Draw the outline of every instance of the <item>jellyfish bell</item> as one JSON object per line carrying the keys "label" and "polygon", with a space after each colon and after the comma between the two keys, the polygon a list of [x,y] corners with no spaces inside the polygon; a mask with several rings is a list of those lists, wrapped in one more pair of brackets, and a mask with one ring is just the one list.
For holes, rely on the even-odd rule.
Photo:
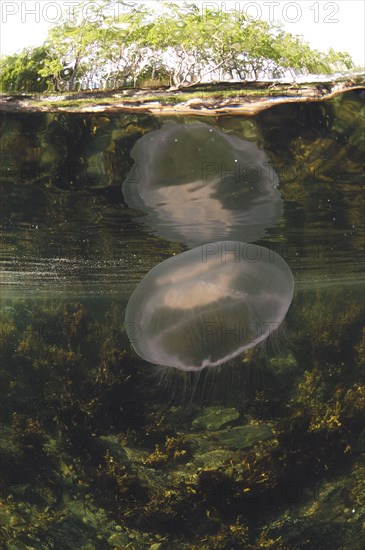
{"label": "jellyfish bell", "polygon": [[223,239],[230,240],[240,239],[243,233],[246,241],[254,241],[264,236],[266,229],[275,225],[282,213],[282,201],[278,188],[278,177],[268,163],[265,153],[259,150],[255,144],[225,133],[205,123],[184,124],[168,121],[158,130],[150,132],[138,140],[130,153],[135,163],[122,185],[124,198],[130,208],[140,210],[148,215],[136,219],[153,228],[158,236],[193,246],[206,242]]}
{"label": "jellyfish bell", "polygon": [[125,321],[127,334],[136,353],[150,363],[169,366],[186,371],[196,371],[220,365],[256,346],[279,327],[285,316],[292,300],[294,285],[291,270],[283,258],[271,250],[260,246],[234,241],[221,241],[197,247],[163,261],[151,270],[132,293],[126,308]]}

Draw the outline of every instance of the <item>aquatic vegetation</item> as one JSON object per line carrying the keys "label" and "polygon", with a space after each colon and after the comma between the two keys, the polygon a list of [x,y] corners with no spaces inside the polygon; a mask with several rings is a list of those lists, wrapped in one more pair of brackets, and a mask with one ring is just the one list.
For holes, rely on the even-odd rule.
{"label": "aquatic vegetation", "polygon": [[361,338],[357,345],[356,344],[355,349],[357,357],[357,362],[359,366],[360,366],[365,364],[365,327],[362,328]]}
{"label": "aquatic vegetation", "polygon": [[[0,494],[3,539],[8,545],[20,541],[26,545],[37,546],[37,539],[61,541],[67,550],[75,546],[76,540],[93,541],[102,549],[117,541],[126,546],[133,541],[147,547],[173,540],[181,548],[277,548],[279,533],[270,527],[273,517],[280,523],[285,518],[275,510],[294,502],[302,510],[311,494],[313,507],[322,501],[312,488],[322,471],[328,476],[336,473],[336,466],[350,464],[358,449],[365,411],[365,387],[358,383],[339,388],[327,366],[299,374],[297,390],[286,402],[285,414],[268,423],[251,423],[257,432],[244,446],[246,426],[230,427],[221,422],[215,426],[218,432],[212,433],[204,423],[194,423],[196,414],[184,420],[191,426],[178,435],[173,432],[176,422],[169,417],[170,407],[164,413],[162,404],[151,408],[142,404],[148,401],[148,388],[140,385],[139,364],[123,346],[120,308],[116,302],[100,315],[92,314],[88,307],[79,302],[51,303],[47,301],[34,306],[33,312],[48,330],[36,331],[31,318],[22,324],[30,304],[20,302],[6,312],[2,337],[3,351],[10,362],[5,371],[6,376],[18,364],[17,377],[6,381],[5,389],[10,398],[19,397],[26,387],[28,395],[42,395],[39,405],[11,414],[1,434],[0,456],[2,464],[0,487],[6,487],[6,495]],[[355,482],[344,477],[341,486],[350,488],[350,505],[358,510],[363,499],[362,469],[357,468]],[[309,304],[307,309],[296,308],[299,325],[305,327],[311,315]],[[352,331],[350,345],[362,354],[362,332]],[[340,319],[346,325],[354,311],[350,302]],[[228,409],[228,419],[240,422],[234,410]],[[307,360],[316,356],[317,344],[313,344]],[[240,433],[240,446],[232,445],[232,437]],[[264,530],[258,528],[254,519],[259,513]],[[345,326],[333,335],[345,339]],[[318,351],[330,335],[326,334],[318,342]],[[14,360],[14,350],[20,347],[23,355]],[[334,500],[335,506],[342,505],[338,491]],[[295,525],[290,522],[284,526],[293,534]],[[260,415],[260,411],[252,409],[249,416]],[[32,518],[31,528],[23,518]],[[44,474],[39,478],[39,464]],[[273,437],[265,439],[272,430]]]}
{"label": "aquatic vegetation", "polygon": [[265,229],[274,226],[282,214],[282,202],[278,189],[278,178],[268,163],[265,153],[259,150],[255,144],[233,135],[223,133],[214,127],[204,123],[183,124],[170,121],[163,124],[161,129],[144,135],[135,145],[130,154],[136,163],[122,184],[123,195],[129,207],[147,213],[147,217],[139,218],[159,236],[193,246],[207,242],[223,239],[254,241],[265,235]]}
{"label": "aquatic vegetation", "polygon": [[352,474],[353,484],[350,490],[350,496],[355,506],[365,507],[365,469],[364,465],[362,461],[357,461],[354,465],[352,469]]}
{"label": "aquatic vegetation", "polygon": [[362,161],[365,143],[362,129],[365,119],[365,112],[362,99],[362,94],[360,90],[354,90],[340,95],[327,103],[332,110],[331,116],[327,116],[325,124],[329,126],[327,133],[313,140],[304,143],[293,142],[293,149],[298,157],[302,158],[304,163],[309,166],[317,181],[342,182],[344,175],[359,183],[363,182]]}
{"label": "aquatic vegetation", "polygon": [[346,393],[343,399],[343,413],[347,420],[354,419],[356,420],[360,415],[365,414],[365,384],[354,384]]}
{"label": "aquatic vegetation", "polygon": [[[245,548],[245,550],[253,550],[254,546],[249,541],[249,531],[248,527],[244,522],[243,517],[239,516],[234,523],[226,523],[220,522],[220,526],[219,531],[215,534],[205,538],[200,547],[204,550],[229,550],[232,548]],[[192,549],[199,548],[194,546],[193,545]]]}
{"label": "aquatic vegetation", "polygon": [[156,467],[171,461],[171,460],[178,461],[187,460],[190,455],[188,447],[185,442],[183,438],[171,437],[167,437],[165,442],[162,448],[158,445],[156,445],[155,451],[143,460],[143,463],[148,466]]}
{"label": "aquatic vegetation", "polygon": [[[194,529],[199,529],[199,522],[203,519],[198,508],[199,504],[197,501],[195,492],[184,482],[175,487],[167,488],[163,488],[159,491],[154,491],[151,495],[150,500],[138,512],[143,519],[143,523],[147,522],[149,524],[158,526],[159,532],[168,534],[174,532],[181,536],[182,533],[188,533],[190,539],[191,527]],[[193,509],[195,516],[191,513]]]}
{"label": "aquatic vegetation", "polygon": [[302,381],[298,384],[298,395],[297,402],[304,406],[305,413],[309,415],[310,419],[308,429],[311,432],[326,430],[331,430],[338,429],[341,425],[340,415],[341,413],[341,403],[337,398],[331,399],[325,394],[328,390],[320,372],[314,369],[313,371],[303,373]]}
{"label": "aquatic vegetation", "polygon": [[302,294],[298,292],[295,311],[295,315],[300,319],[300,323],[293,318],[291,340],[296,344],[293,348],[294,354],[302,360],[308,360],[315,361],[317,367],[321,368],[321,364],[327,361],[335,364],[345,360],[348,364],[349,352],[353,360],[357,343],[361,340],[361,332],[363,325],[363,315],[360,299],[361,289],[340,288],[342,287],[335,285],[330,288],[324,286]]}
{"label": "aquatic vegetation", "polygon": [[98,472],[95,478],[96,485],[95,492],[101,502],[110,509],[114,509],[114,505],[117,500],[118,503],[138,500],[143,502],[147,496],[146,486],[143,485],[137,474],[133,472],[130,465],[127,460],[122,461],[113,455],[113,454],[108,448],[100,464]]}
{"label": "aquatic vegetation", "polygon": [[126,329],[130,340],[138,355],[150,362],[175,367],[182,370],[200,370],[208,366],[217,366],[254,347],[267,338],[283,321],[292,300],[294,284],[290,268],[280,256],[266,248],[238,242],[224,241],[195,248],[161,262],[148,273],[130,297],[126,310],[125,319]]}

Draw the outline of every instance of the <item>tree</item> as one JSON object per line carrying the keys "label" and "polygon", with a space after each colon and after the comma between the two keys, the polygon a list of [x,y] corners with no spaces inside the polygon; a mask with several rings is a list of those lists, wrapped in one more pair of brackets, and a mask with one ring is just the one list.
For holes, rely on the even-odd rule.
{"label": "tree", "polygon": [[112,80],[112,88],[116,88],[120,81],[126,82],[129,78],[135,87],[138,78],[149,62],[151,51],[146,42],[146,37],[152,24],[148,19],[149,11],[142,6],[135,4],[131,8],[127,14],[121,14],[118,18],[112,17],[106,18],[103,26],[100,32],[100,43],[98,53],[98,57],[95,63],[106,82]]}
{"label": "tree", "polygon": [[337,52],[330,48],[326,55],[326,61],[329,66],[334,68],[340,71],[352,69],[354,65],[350,55],[346,52]]}
{"label": "tree", "polygon": [[91,56],[93,51],[97,51],[100,40],[100,35],[98,32],[99,22],[95,23],[90,23],[87,21],[83,21],[78,29],[71,28],[65,23],[52,29],[49,34],[46,44],[49,54],[40,73],[43,76],[48,75],[52,75],[53,82],[56,90],[60,90],[67,86],[69,91],[73,91],[76,78],[79,74],[80,64],[86,60],[88,56]]}
{"label": "tree", "polygon": [[[314,50],[302,38],[286,32],[275,24],[253,19],[242,12],[228,13],[207,8],[203,10],[196,4],[190,3],[157,2],[148,6],[138,3],[129,4],[123,1],[112,3],[108,0],[101,0],[91,3],[87,0],[76,4],[73,24],[66,20],[51,30],[43,47],[4,59],[1,75],[3,88],[14,87],[31,89],[49,86],[56,90],[73,90],[79,87],[117,88],[128,83],[134,86],[148,75],[153,80],[156,74],[167,75],[173,89],[187,87],[205,80],[244,80],[248,78],[256,79],[270,74],[283,75],[289,70],[295,78],[299,72],[321,73],[352,68],[352,60],[346,52],[336,52],[332,49],[325,53]],[[113,6],[118,6],[118,13],[110,13]]]}
{"label": "tree", "polygon": [[210,10],[206,10],[204,15],[196,5],[190,4],[181,5],[169,4],[168,11],[158,15],[146,38],[151,47],[157,52],[156,58],[163,59],[167,70],[170,74],[170,81],[174,88],[186,87],[199,82],[205,77],[214,73],[228,64],[233,57],[234,47],[237,47],[237,35],[239,24],[235,24],[235,34],[232,28],[227,26],[227,18]]}
{"label": "tree", "polygon": [[40,47],[24,49],[18,54],[10,55],[5,57],[1,60],[0,83],[2,92],[42,92],[46,90],[48,86],[48,75],[41,76],[41,72],[45,61],[49,56],[49,52],[47,46],[40,46]]}

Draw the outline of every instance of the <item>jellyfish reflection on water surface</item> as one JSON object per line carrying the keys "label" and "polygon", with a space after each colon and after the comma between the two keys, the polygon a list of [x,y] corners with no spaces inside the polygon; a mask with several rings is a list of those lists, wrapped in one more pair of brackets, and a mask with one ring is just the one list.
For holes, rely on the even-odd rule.
{"label": "jellyfish reflection on water surface", "polygon": [[152,363],[170,366],[187,371],[197,371],[209,366],[218,366],[265,340],[282,322],[291,303],[294,287],[293,277],[289,266],[278,254],[261,246],[233,241],[223,241],[200,246],[165,260],[150,270],[132,294],[127,305],[125,319],[127,333],[137,355]]}
{"label": "jellyfish reflection on water surface", "polygon": [[256,241],[265,235],[265,229],[274,226],[282,214],[282,200],[278,189],[278,177],[268,163],[266,155],[253,143],[223,132],[205,123],[182,124],[170,121],[163,124],[160,130],[150,132],[137,141],[131,152],[135,164],[123,183],[122,189],[125,200],[130,208],[137,209],[148,214],[140,219],[152,228],[158,236],[186,244],[190,247],[217,240],[241,240],[243,235],[246,242]]}

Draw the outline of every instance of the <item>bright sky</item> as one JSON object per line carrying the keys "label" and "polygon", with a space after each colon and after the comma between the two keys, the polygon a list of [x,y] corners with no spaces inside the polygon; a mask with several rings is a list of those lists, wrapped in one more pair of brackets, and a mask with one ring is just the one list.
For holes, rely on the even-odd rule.
{"label": "bright sky", "polygon": [[[255,1],[218,1],[214,2],[202,1],[194,2],[200,5],[202,10],[206,8],[227,11],[238,11],[245,12],[254,17],[272,21],[282,21],[285,30],[296,35],[302,35],[311,46],[320,50],[326,50],[331,47],[336,50],[349,52],[356,65],[365,65],[365,47],[364,24],[365,16],[363,0],[337,0],[333,2],[325,0],[300,0],[296,1],[278,0],[257,0]],[[81,3],[77,0],[1,0],[0,5],[0,22],[1,26],[0,51],[2,55],[13,53],[25,47],[39,45],[43,42],[51,25],[60,22],[63,9],[72,18],[72,6]],[[115,14],[118,10],[118,4],[116,0],[110,0],[109,4]],[[129,0],[129,4],[135,4],[139,2]],[[90,0],[90,6],[97,2]]]}

